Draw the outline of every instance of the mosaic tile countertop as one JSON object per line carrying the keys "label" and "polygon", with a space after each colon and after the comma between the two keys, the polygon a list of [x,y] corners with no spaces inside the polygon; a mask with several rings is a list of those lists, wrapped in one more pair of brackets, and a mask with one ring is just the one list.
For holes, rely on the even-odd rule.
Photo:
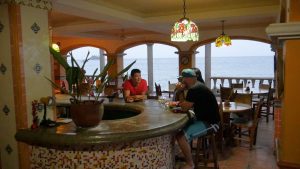
{"label": "mosaic tile countertop", "polygon": [[[116,100],[111,103],[106,103],[106,106],[124,108],[137,109],[142,112],[136,116],[128,118],[115,120],[102,120],[97,127],[89,128],[77,128],[73,122],[52,128],[40,128],[32,130],[30,129],[21,129],[17,131],[16,136],[17,140],[28,144],[41,146],[44,147],[62,147],[71,146],[82,147],[99,145],[107,143],[113,143],[133,141],[146,139],[173,133],[184,126],[188,119],[187,114],[176,114],[166,109],[156,100],[146,100],[142,102],[126,103],[122,100]],[[61,103],[65,101],[61,99]]]}

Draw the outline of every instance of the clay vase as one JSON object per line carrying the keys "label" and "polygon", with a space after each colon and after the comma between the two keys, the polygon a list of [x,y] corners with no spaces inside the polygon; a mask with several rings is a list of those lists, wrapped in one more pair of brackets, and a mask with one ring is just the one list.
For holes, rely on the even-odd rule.
{"label": "clay vase", "polygon": [[102,102],[98,101],[84,101],[82,102],[72,103],[70,109],[71,118],[77,127],[85,127],[83,128],[89,127],[93,127],[98,125],[102,119],[104,111],[104,107]]}

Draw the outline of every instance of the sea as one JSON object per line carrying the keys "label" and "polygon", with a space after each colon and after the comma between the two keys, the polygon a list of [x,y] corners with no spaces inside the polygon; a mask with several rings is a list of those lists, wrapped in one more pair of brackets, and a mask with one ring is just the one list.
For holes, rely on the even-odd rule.
{"label": "sea", "polygon": [[[214,77],[267,77],[274,77],[274,57],[272,56],[226,56],[218,57],[211,57],[211,76]],[[179,63],[178,58],[154,58],[154,65],[153,74],[154,82],[160,84],[163,90],[167,90],[169,81],[172,83],[176,83],[179,75]],[[141,70],[142,78],[148,80],[147,58],[124,58],[123,65],[124,63],[124,67],[128,65],[136,59],[136,62],[132,68],[137,68]],[[90,60],[85,67],[87,75],[93,74],[95,68],[99,67],[99,60]],[[196,56],[196,67],[200,69],[204,79],[205,77],[204,57],[200,56]],[[130,69],[128,73],[130,75]],[[219,86],[218,82],[216,86]],[[225,84],[225,86],[229,84]]]}

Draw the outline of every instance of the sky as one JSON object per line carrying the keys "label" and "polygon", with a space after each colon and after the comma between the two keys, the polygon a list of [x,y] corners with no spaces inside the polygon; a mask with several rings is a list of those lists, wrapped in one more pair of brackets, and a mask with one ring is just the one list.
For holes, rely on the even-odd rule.
{"label": "sky", "polygon": [[[213,42],[211,46],[212,53],[212,57],[238,56],[274,56],[274,52],[271,51],[270,44],[255,41],[245,40],[232,40],[232,46],[223,46],[218,49]],[[177,50],[176,48],[171,46],[160,44],[154,44],[153,49],[153,58],[177,58],[179,54],[174,54]],[[137,58],[147,58],[147,46],[144,44],[125,50],[126,56],[124,57]],[[76,59],[83,59],[86,57],[87,51],[90,51],[90,56],[99,55],[99,49],[92,47],[81,47],[83,48],[76,49],[72,51],[73,55]],[[199,52],[196,56],[203,57],[205,51],[203,45],[196,50]]]}

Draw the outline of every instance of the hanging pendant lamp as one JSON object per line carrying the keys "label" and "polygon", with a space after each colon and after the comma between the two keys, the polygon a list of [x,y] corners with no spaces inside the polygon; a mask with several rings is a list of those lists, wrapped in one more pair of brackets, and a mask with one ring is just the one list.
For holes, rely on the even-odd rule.
{"label": "hanging pendant lamp", "polygon": [[183,18],[182,18],[177,22],[174,25],[171,31],[171,41],[183,42],[190,41],[198,41],[199,37],[198,28],[196,24],[187,18],[186,17],[186,9],[185,0],[183,0],[184,5],[183,6]]}
{"label": "hanging pendant lamp", "polygon": [[231,45],[231,40],[229,36],[224,33],[224,20],[220,21],[222,22],[222,34],[216,39],[215,43],[216,47],[221,47],[224,43],[224,45],[229,46]]}

